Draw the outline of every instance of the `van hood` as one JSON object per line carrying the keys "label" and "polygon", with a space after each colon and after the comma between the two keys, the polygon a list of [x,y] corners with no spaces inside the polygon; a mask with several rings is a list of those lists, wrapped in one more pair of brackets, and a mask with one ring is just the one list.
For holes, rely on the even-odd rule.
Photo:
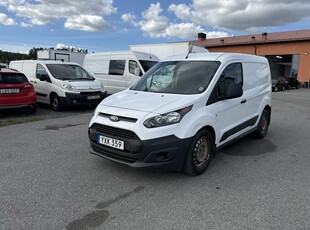
{"label": "van hood", "polygon": [[[170,108],[181,106],[186,104],[185,103],[188,99],[184,101],[185,96],[187,99],[189,95],[164,94],[158,93],[143,92],[137,91],[126,90],[119,93],[110,96],[103,100],[100,105],[122,109],[139,111],[148,112],[152,112],[156,111],[156,113],[162,113],[161,109],[167,106]],[[174,106],[170,106],[168,105],[174,104]]]}
{"label": "van hood", "polygon": [[82,91],[86,91],[84,90],[91,91],[100,91],[102,90],[102,86],[100,82],[97,80],[86,80],[76,81],[72,81],[68,80],[70,81],[64,81],[66,82],[77,89],[77,90]]}

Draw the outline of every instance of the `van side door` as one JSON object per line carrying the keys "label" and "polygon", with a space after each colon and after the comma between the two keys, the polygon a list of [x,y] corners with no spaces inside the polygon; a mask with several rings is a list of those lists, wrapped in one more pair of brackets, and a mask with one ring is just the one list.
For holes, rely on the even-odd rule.
{"label": "van side door", "polygon": [[260,117],[262,106],[262,102],[266,100],[272,100],[269,97],[271,91],[270,86],[270,73],[268,65],[264,63],[243,63],[243,71],[246,76],[243,87],[244,91],[244,97],[247,101],[246,103],[246,107],[250,114],[255,114]]}
{"label": "van side door", "polygon": [[250,123],[252,124],[254,120],[248,120],[248,113],[246,100],[244,99],[243,95],[239,97],[233,98],[227,98],[227,93],[229,88],[231,84],[239,84],[243,87],[243,72],[241,63],[232,63],[227,66],[221,74],[216,84],[212,94],[216,94],[215,98],[209,107],[214,114],[216,118],[215,126],[218,131],[216,143],[220,145],[234,138],[247,131]]}
{"label": "van side door", "polygon": [[51,90],[52,84],[52,83],[51,79],[46,70],[45,67],[40,64],[38,64],[36,65],[35,74],[36,79],[33,79],[33,85],[34,85],[38,101],[45,103],[49,103],[49,95]]}

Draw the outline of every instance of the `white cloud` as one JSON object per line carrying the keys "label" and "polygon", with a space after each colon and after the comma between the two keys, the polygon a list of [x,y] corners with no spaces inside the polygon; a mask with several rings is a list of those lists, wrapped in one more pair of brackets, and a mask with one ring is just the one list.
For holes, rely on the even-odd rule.
{"label": "white cloud", "polygon": [[185,4],[181,4],[177,5],[175,4],[173,4],[169,6],[168,11],[173,12],[176,16],[178,18],[184,21],[189,20],[191,16],[191,8]]}
{"label": "white cloud", "polygon": [[[142,12],[127,13],[120,15],[122,21],[128,23],[133,26],[139,26],[144,35],[151,37],[184,38],[192,38],[197,31],[204,32],[209,36],[220,36],[227,33],[224,31],[260,31],[267,28],[278,26],[284,26],[288,24],[309,20],[310,2],[308,0],[214,0],[192,0],[188,3],[176,4],[172,4],[163,10],[160,3],[154,3],[150,4],[149,8]],[[6,8],[9,14],[0,13],[0,24],[7,25],[19,25],[23,27],[31,27],[37,25],[44,25],[55,22],[61,19],[65,21],[64,27],[70,29],[89,31],[103,31],[112,28],[107,18],[111,15],[117,13],[117,9],[114,5],[114,0],[38,0],[0,0],[0,6]],[[117,4],[123,4],[119,0]]]}
{"label": "white cloud", "polygon": [[12,25],[16,25],[16,21],[15,23],[14,19],[10,18],[8,18],[6,14],[0,13],[0,24],[11,26]]}
{"label": "white cloud", "polygon": [[179,24],[170,24],[168,28],[166,29],[166,33],[167,37],[176,37],[184,39],[189,38],[190,38],[193,40],[196,38],[198,33],[200,32],[204,32],[203,28],[192,23],[181,23]]}
{"label": "white cloud", "polygon": [[132,13],[126,13],[128,14],[123,14],[121,17],[121,19],[125,22],[129,23],[134,26],[137,26],[138,24],[136,20],[136,16]]}
{"label": "white cloud", "polygon": [[259,28],[263,28],[277,26],[282,26],[303,20],[309,17],[310,3],[308,0],[298,0],[294,1],[284,0],[237,0],[239,1],[231,0],[210,0],[206,1],[202,0],[193,0],[192,9],[192,21],[201,25],[215,26],[221,28],[243,31],[249,31],[258,30]]}
{"label": "white cloud", "polygon": [[33,25],[29,23],[23,22],[22,23],[21,21],[20,26],[25,27],[33,27]]}
{"label": "white cloud", "polygon": [[65,28],[70,29],[80,30],[87,31],[99,31],[107,29],[111,29],[111,27],[105,22],[103,18],[99,16],[89,15],[81,15],[77,16],[69,17],[65,23]]}
{"label": "white cloud", "polygon": [[147,11],[143,11],[142,16],[143,20],[139,22],[142,31],[146,33],[151,37],[166,37],[166,33],[165,31],[169,24],[169,22],[168,18],[160,15],[162,11],[160,4],[161,3],[156,3],[158,4],[151,4]]}
{"label": "white cloud", "polygon": [[[180,38],[184,39],[191,38],[197,34],[197,32],[202,32],[206,33],[207,37],[219,37],[228,36],[227,31],[241,31],[254,32],[264,30],[269,27],[281,26],[309,19],[310,4],[309,0],[238,0],[193,0],[188,4],[172,4],[164,11],[161,7],[160,3],[150,4],[149,8],[143,12],[140,19],[134,18],[129,14],[123,17],[123,21],[128,22],[135,26],[139,26],[146,36],[153,37]],[[213,28],[214,31],[209,31],[205,28]],[[166,12],[170,13],[165,16]],[[171,12],[173,15],[171,18]]]}
{"label": "white cloud", "polygon": [[[142,20],[137,23],[146,36],[153,38],[161,38],[159,37],[169,38],[194,39],[199,32],[203,32],[207,34],[208,37],[227,36],[228,34],[224,32],[216,32],[218,31],[210,32],[207,31],[201,26],[191,22],[186,22],[174,23],[170,22],[169,18],[162,15],[163,11],[159,2],[156,4],[151,4],[147,10],[142,13]],[[168,11],[172,12],[176,15],[178,19],[186,20],[190,18],[191,14],[190,7],[183,4],[178,5],[172,4],[168,9]],[[130,21],[129,19],[126,21]]]}
{"label": "white cloud", "polygon": [[[70,28],[86,30],[91,31],[103,30],[111,27],[103,18],[104,17],[116,13],[117,9],[113,5],[113,0],[94,0],[90,1],[86,0],[82,0],[78,1],[74,0],[64,0],[60,1],[48,0],[38,0],[34,1],[30,0],[3,0],[1,4],[8,8],[6,9],[16,15],[16,16],[27,20],[23,25],[43,25],[54,22],[62,18],[66,19],[66,28]],[[90,23],[89,19],[92,18],[88,16],[92,16],[95,21]],[[79,24],[75,26],[70,24],[72,22],[78,22]],[[82,25],[83,21],[87,24]]]}

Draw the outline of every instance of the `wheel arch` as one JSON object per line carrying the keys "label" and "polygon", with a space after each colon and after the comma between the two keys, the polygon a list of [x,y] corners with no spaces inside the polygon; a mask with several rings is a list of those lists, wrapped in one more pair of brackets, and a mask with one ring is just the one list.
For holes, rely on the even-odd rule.
{"label": "wheel arch", "polygon": [[214,146],[216,149],[216,133],[214,128],[210,125],[206,125],[202,127],[198,130],[197,131],[195,135],[194,136],[199,132],[203,130],[205,130],[209,131],[210,135],[211,134],[213,141]]}
{"label": "wheel arch", "polygon": [[56,92],[52,91],[49,95],[49,100],[51,103],[51,99],[54,97],[52,96],[58,96],[58,94]]}
{"label": "wheel arch", "polygon": [[203,127],[199,130],[196,132],[200,132],[199,131],[204,129],[209,131],[212,136],[214,143],[215,145],[216,135],[215,131],[213,127],[209,125],[207,125]]}
{"label": "wheel arch", "polygon": [[[262,111],[267,110],[269,113],[270,118],[271,117],[271,106],[270,105],[266,105]],[[270,123],[270,119],[269,118],[269,123],[268,126]]]}

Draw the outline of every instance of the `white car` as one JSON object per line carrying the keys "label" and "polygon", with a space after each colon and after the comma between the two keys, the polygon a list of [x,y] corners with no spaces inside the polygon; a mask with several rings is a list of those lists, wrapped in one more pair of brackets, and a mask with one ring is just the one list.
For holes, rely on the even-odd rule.
{"label": "white car", "polygon": [[172,170],[181,170],[194,176],[203,173],[207,168],[216,150],[245,135],[254,132],[258,138],[262,138],[266,135],[270,121],[271,109],[271,78],[269,65],[266,58],[258,56],[226,53],[212,53],[196,54],[180,55],[163,60],[149,71],[131,88],[110,96],[103,100],[97,107],[89,125],[90,152],[99,156],[134,167],[143,168],[158,168]]}

